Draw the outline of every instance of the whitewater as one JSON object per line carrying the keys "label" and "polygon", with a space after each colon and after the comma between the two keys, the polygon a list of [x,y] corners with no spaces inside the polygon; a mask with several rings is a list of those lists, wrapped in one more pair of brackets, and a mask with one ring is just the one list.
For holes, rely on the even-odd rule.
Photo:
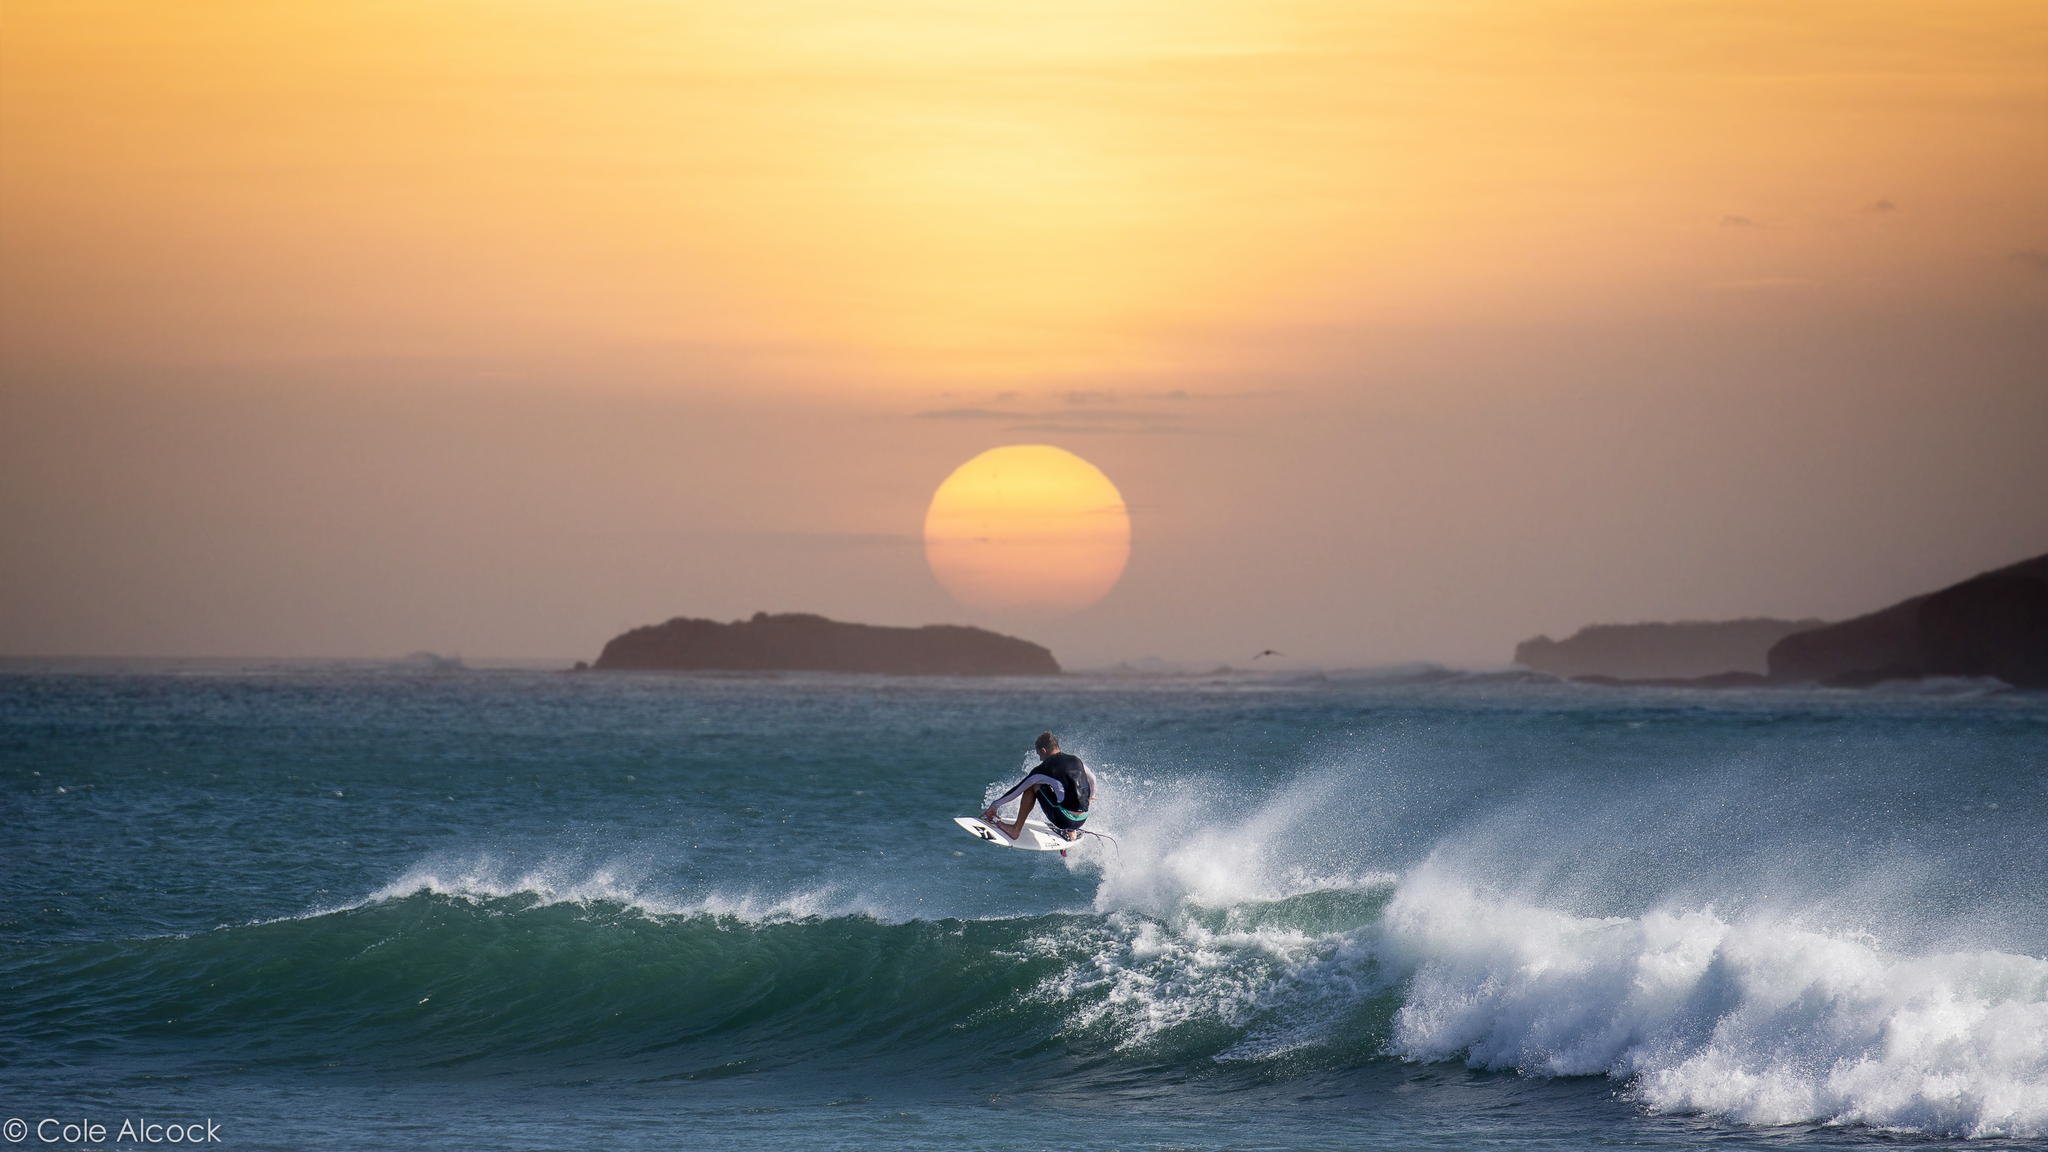
{"label": "whitewater", "polygon": [[[2048,702],[1986,683],[1878,693],[1625,691],[1440,673],[1330,680],[919,682],[873,678],[578,677],[517,672],[438,676],[362,667],[20,669],[0,680],[8,860],[0,928],[0,1086],[7,1115],[138,1109],[224,1118],[246,1147],[473,1147],[488,1116],[491,1146],[1258,1147],[1924,1146],[2035,1147],[2048,1142]],[[1093,839],[1061,859],[987,850],[950,825],[1015,779],[1031,736],[1050,725],[1102,778]]]}

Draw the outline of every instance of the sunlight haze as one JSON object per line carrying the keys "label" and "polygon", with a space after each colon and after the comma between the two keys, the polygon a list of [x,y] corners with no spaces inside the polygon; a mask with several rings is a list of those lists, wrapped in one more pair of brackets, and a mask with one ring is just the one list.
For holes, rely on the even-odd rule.
{"label": "sunlight haze", "polygon": [[1129,512],[1129,565],[1097,603],[1017,629],[1079,668],[1144,657],[1241,662],[1268,646],[1329,667],[1422,659],[1504,665],[1518,639],[1602,620],[1851,615],[2048,549],[2048,10],[2040,3],[746,3],[63,4],[16,0],[0,12],[0,654],[589,657],[617,630],[672,617],[807,611],[879,623],[1012,623],[950,597],[924,561],[927,503],[960,463],[999,445],[1056,445],[1112,476]]}

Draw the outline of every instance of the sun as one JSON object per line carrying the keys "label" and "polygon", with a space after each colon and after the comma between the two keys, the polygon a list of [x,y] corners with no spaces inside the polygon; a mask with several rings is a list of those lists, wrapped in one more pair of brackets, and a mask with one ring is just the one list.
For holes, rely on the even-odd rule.
{"label": "sun", "polygon": [[1076,611],[1100,601],[1119,581],[1129,557],[1130,521],[1121,493],[1100,469],[1073,453],[1048,445],[1011,445],[987,450],[958,467],[936,490],[927,511],[924,530],[926,557],[936,579],[958,602],[975,608],[1055,614]]}

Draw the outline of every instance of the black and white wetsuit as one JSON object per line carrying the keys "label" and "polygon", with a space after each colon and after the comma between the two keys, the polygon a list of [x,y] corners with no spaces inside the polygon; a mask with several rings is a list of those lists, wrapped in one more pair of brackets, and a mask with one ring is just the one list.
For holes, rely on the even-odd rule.
{"label": "black and white wetsuit", "polygon": [[1048,821],[1058,829],[1078,829],[1085,820],[1095,789],[1095,777],[1078,757],[1060,751],[1045,759],[1025,778],[989,806],[994,809],[1017,798],[1034,785],[1038,786],[1037,800]]}

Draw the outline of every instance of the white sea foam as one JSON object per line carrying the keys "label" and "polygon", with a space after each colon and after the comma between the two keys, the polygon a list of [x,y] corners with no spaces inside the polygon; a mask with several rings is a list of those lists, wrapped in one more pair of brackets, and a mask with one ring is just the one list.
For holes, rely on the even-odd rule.
{"label": "white sea foam", "polygon": [[613,905],[649,917],[713,916],[751,923],[777,923],[819,918],[857,916],[886,922],[895,919],[874,904],[829,885],[778,893],[708,891],[700,893],[676,893],[648,880],[639,867],[625,861],[592,865],[580,859],[550,860],[533,865],[514,865],[496,856],[481,855],[458,860],[425,862],[410,869],[356,906],[396,900],[424,893],[473,903],[523,898],[531,906],[574,905]]}
{"label": "white sea foam", "polygon": [[1848,1123],[1967,1136],[2037,1137],[2048,1133],[2048,960],[1988,951],[1912,957],[1890,955],[1874,942],[1774,923],[1728,923],[1707,910],[1654,912],[1637,918],[1587,919],[1481,896],[1424,868],[1403,882],[1376,929],[1370,950],[1392,975],[1406,976],[1405,1000],[1395,1020],[1395,1052],[1417,1060],[1463,1059],[1476,1066],[1547,1075],[1606,1075],[1625,1080],[1652,1110],[1698,1112],[1750,1124]]}
{"label": "white sea foam", "polygon": [[1069,1006],[1073,1029],[1104,1034],[1119,1048],[1142,1047],[1181,1025],[1207,1021],[1239,1029],[1242,1036],[1217,1059],[1264,1059],[1309,1043],[1333,1046],[1361,1042],[1340,1033],[1345,1012],[1390,989],[1397,995],[1389,1054],[1418,1061],[1450,1060],[1537,1076],[1606,1076],[1622,1082],[1651,1111],[1697,1113],[1752,1126],[1814,1123],[1867,1126],[1961,1137],[2040,1138],[2048,1133],[2048,960],[1988,950],[1901,957],[1873,941],[1769,922],[1731,923],[1704,909],[1655,911],[1639,917],[1589,918],[1484,896],[1425,867],[1402,880],[1377,922],[1321,933],[1274,925],[1241,930],[1186,916],[1163,920],[1132,912],[1112,912],[1087,934],[1044,937],[1037,946],[1071,959],[1038,993]]}
{"label": "white sea foam", "polygon": [[1300,932],[1270,928],[1247,931],[1213,931],[1188,921],[1171,925],[1121,912],[1110,916],[1095,930],[1081,936],[1043,937],[1033,943],[1046,953],[1079,950],[1082,957],[1038,987],[1038,996],[1068,1006],[1071,1031],[1106,1031],[1118,1049],[1138,1048],[1176,1026],[1198,1021],[1244,1026],[1262,1009],[1285,1001],[1287,990],[1298,985],[1298,976],[1330,951],[1317,938]]}
{"label": "white sea foam", "polygon": [[1183,1025],[1214,1022],[1239,1030],[1239,1038],[1219,1059],[1261,1059],[1307,1043],[1329,1042],[1342,1008],[1372,991],[1375,974],[1346,951],[1348,933],[1303,926],[1318,919],[1290,901],[1322,892],[1384,893],[1397,879],[1392,873],[1342,867],[1356,852],[1332,853],[1320,830],[1344,781],[1339,773],[1312,774],[1248,804],[1239,789],[1219,780],[1142,778],[1111,766],[1098,772],[1107,799],[1090,826],[1118,837],[1115,848],[1069,858],[1068,868],[1101,870],[1093,904],[1102,919],[1082,933],[1066,927],[1035,942],[1042,953],[1067,956],[1068,966],[1039,985],[1038,995],[1065,1005],[1071,1031],[1105,1036],[1119,1049],[1142,1048]]}
{"label": "white sea foam", "polygon": [[[1331,858],[1313,838],[1329,800],[1329,777],[1310,777],[1219,826],[1201,786],[1124,786],[1122,848],[1087,865],[1103,869],[1094,904],[1104,918],[1074,961],[1039,991],[1075,1007],[1075,1027],[1111,1031],[1119,1046],[1142,1045],[1183,1023],[1212,1020],[1244,1032],[1226,1057],[1257,1059],[1301,1043],[1343,1043],[1329,1031],[1343,1008],[1390,989],[1397,995],[1390,1054],[1540,1076],[1611,1076],[1653,1111],[1698,1113],[1748,1125],[1849,1124],[1967,1137],[2039,1138],[2048,1134],[2048,960],[1989,950],[1894,952],[1872,937],[1763,917],[1723,917],[1711,907],[1675,906],[1617,919],[1580,916],[1480,890],[1446,865],[1427,863],[1400,877],[1302,864]],[[1393,888],[1377,920],[1319,933],[1285,926],[1298,914],[1263,921],[1251,910],[1319,890]]]}

